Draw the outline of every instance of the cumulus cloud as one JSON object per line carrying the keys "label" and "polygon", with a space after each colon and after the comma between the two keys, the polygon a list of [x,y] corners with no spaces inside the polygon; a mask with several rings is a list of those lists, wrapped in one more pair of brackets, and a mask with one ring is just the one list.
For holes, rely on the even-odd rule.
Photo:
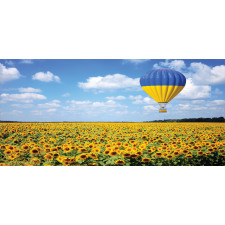
{"label": "cumulus cloud", "polygon": [[207,110],[209,113],[211,110],[215,110],[219,112],[224,112],[225,110],[225,100],[215,100],[211,101],[199,100],[193,100],[192,102],[184,104],[177,104],[179,105],[175,106],[175,110],[178,110],[195,111]]}
{"label": "cumulus cloud", "polygon": [[30,93],[14,94],[10,94],[4,93],[0,95],[1,99],[2,104],[3,103],[11,101],[22,102],[27,103],[31,103],[35,100],[44,100],[47,98],[43,95],[34,93]]}
{"label": "cumulus cloud", "polygon": [[8,66],[13,66],[14,64],[15,63],[11,60],[5,60],[5,64],[10,65]]}
{"label": "cumulus cloud", "polygon": [[187,66],[183,60],[165,60],[165,61],[155,64],[152,66],[156,69],[161,68],[168,68],[177,70],[183,73],[186,77],[187,78],[192,78],[194,83],[199,85],[203,85],[206,84],[210,85],[225,83],[225,65],[220,65],[213,67],[211,67],[207,65],[200,62],[194,62],[189,65],[191,66]]}
{"label": "cumulus cloud", "polygon": [[201,85],[201,86],[194,84],[194,83],[191,77],[186,80],[186,84],[184,88],[176,98],[189,99],[199,99],[210,98],[211,94],[211,87],[207,85]]}
{"label": "cumulus cloud", "polygon": [[156,69],[161,68],[168,68],[180,71],[181,70],[186,67],[186,65],[184,61],[182,60],[175,60],[169,61],[171,60],[165,60],[165,62],[159,62],[159,64],[155,64],[152,66]]}
{"label": "cumulus cloud", "polygon": [[53,100],[53,101],[42,104],[38,104],[38,107],[43,108],[57,108],[61,106],[60,103],[60,101],[58,100]]}
{"label": "cumulus cloud", "polygon": [[66,102],[69,105],[63,108],[68,111],[72,111],[86,113],[93,114],[91,113],[97,114],[114,110],[121,108],[122,108],[126,109],[127,107],[128,106],[124,105],[118,103],[113,100],[109,100],[104,102],[99,102],[85,101],[81,101],[71,100]]}
{"label": "cumulus cloud", "polygon": [[123,61],[126,63],[140,64],[151,60],[149,59],[124,59]]}
{"label": "cumulus cloud", "polygon": [[23,59],[19,61],[21,62],[19,63],[24,64],[33,64],[33,60],[29,59]]}
{"label": "cumulus cloud", "polygon": [[113,100],[124,100],[127,98],[124,96],[115,96],[117,97],[112,96],[110,97],[106,97],[106,99]]}
{"label": "cumulus cloud", "polygon": [[32,78],[34,80],[38,80],[44,82],[52,82],[54,81],[59,83],[61,81],[59,77],[48,71],[46,73],[42,72],[39,72],[33,75]]}
{"label": "cumulus cloud", "polygon": [[132,88],[136,88],[140,86],[139,82],[139,78],[131,78],[125,75],[121,74],[114,74],[112,75],[107,75],[103,77],[101,76],[93,77],[89,77],[86,82],[80,82],[78,83],[78,87],[85,89],[98,89],[102,90],[111,89],[121,89]]}
{"label": "cumulus cloud", "polygon": [[53,108],[51,109],[45,110],[48,112],[54,112],[58,109]]}
{"label": "cumulus cloud", "polygon": [[136,100],[131,103],[133,104],[155,104],[155,101],[149,97],[146,97],[142,99],[136,99]]}
{"label": "cumulus cloud", "polygon": [[145,109],[143,110],[150,111],[158,111],[159,109],[157,107],[150,105],[142,107]]}
{"label": "cumulus cloud", "polygon": [[40,89],[36,89],[31,87],[26,87],[28,88],[21,88],[17,89],[20,91],[18,92],[27,93],[37,93],[42,91]]}
{"label": "cumulus cloud", "polygon": [[62,94],[62,97],[69,97],[70,95],[70,93],[66,93]]}
{"label": "cumulus cloud", "polygon": [[209,66],[202,63],[191,63],[189,68],[192,74],[193,81],[197,84],[218,84],[225,83],[225,65],[222,65],[213,67],[209,67]]}
{"label": "cumulus cloud", "polygon": [[24,108],[31,108],[35,106],[32,104],[11,104],[12,107],[22,108],[26,109]]}
{"label": "cumulus cloud", "polygon": [[21,75],[19,71],[15,68],[14,67],[8,68],[4,66],[4,65],[0,63],[0,83],[3,83],[18,79],[22,76]]}
{"label": "cumulus cloud", "polygon": [[130,95],[129,98],[130,99],[134,100],[138,100],[143,98],[144,97],[140,95],[134,96]]}

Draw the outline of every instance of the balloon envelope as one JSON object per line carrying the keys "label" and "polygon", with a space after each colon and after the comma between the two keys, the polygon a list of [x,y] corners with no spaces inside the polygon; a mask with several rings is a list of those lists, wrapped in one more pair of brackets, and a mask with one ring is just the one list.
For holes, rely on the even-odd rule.
{"label": "balloon envelope", "polygon": [[[186,79],[184,75],[181,73],[177,71],[169,69],[157,69],[149,72],[144,75],[140,78],[140,84],[145,92],[150,96],[157,102],[161,104],[162,103],[167,103],[173,99],[184,87],[186,83]],[[161,112],[166,112],[165,107],[164,105],[164,110]]]}

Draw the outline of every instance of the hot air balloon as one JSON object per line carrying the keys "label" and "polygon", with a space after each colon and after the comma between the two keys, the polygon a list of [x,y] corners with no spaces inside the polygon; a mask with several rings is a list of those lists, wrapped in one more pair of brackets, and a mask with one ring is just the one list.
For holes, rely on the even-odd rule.
{"label": "hot air balloon", "polygon": [[157,69],[149,72],[144,75],[140,78],[140,84],[145,92],[157,102],[158,102],[160,107],[159,112],[167,112],[166,105],[169,102],[178,94],[181,92],[184,87],[186,83],[186,79],[185,76],[181,73],[177,71],[170,69]]}

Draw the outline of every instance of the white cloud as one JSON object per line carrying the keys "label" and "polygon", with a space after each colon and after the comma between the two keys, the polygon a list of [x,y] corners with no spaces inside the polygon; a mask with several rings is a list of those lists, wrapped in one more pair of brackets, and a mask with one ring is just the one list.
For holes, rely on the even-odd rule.
{"label": "white cloud", "polygon": [[62,97],[69,97],[70,95],[70,93],[66,93],[62,94]]}
{"label": "white cloud", "polygon": [[214,101],[209,101],[206,105],[211,107],[212,106],[218,107],[223,106],[225,107],[225,100],[212,100]]}
{"label": "white cloud", "polygon": [[184,88],[178,95],[176,98],[187,99],[199,99],[210,98],[211,94],[210,95],[211,89],[211,87],[207,85],[203,85],[199,86],[195,84],[194,83],[191,77],[186,80],[186,84]]}
{"label": "white cloud", "polygon": [[130,99],[135,100],[139,100],[143,98],[144,97],[140,95],[134,96],[130,95],[129,98]]}
{"label": "white cloud", "polygon": [[5,60],[5,64],[10,65],[8,66],[13,66],[14,64],[15,63],[11,60]]}
{"label": "white cloud", "polygon": [[4,83],[9,81],[19,79],[21,76],[20,72],[15,68],[11,67],[12,68],[7,68],[2,64],[0,62],[0,83]]}
{"label": "white cloud", "polygon": [[104,112],[108,112],[112,110],[115,110],[119,108],[127,108],[127,106],[125,105],[120,104],[112,100],[109,100],[105,102],[98,102],[86,101],[82,101],[70,100],[72,101],[67,101],[68,106],[64,107],[65,110],[70,111],[81,112],[85,114],[89,113],[90,114],[94,113],[96,114],[100,114]]}
{"label": "white cloud", "polygon": [[189,70],[191,71],[193,80],[196,84],[218,84],[225,83],[225,66],[223,65],[213,67],[209,67],[209,66],[202,63],[191,63]]}
{"label": "white cloud", "polygon": [[58,109],[53,108],[51,109],[46,110],[46,112],[54,112]]}
{"label": "white cloud", "polygon": [[106,99],[113,100],[125,100],[127,98],[124,96],[120,96],[112,97],[114,96],[110,97],[106,97]]}
{"label": "white cloud", "polygon": [[178,104],[179,110],[192,110],[196,111],[201,110],[205,110],[208,108],[204,106],[199,106],[188,104]]}
{"label": "white cloud", "polygon": [[140,64],[151,60],[149,59],[124,59],[123,61],[126,63],[129,63]]}
{"label": "white cloud", "polygon": [[52,82],[54,81],[59,83],[60,82],[60,78],[57,76],[48,71],[46,73],[42,72],[39,72],[33,75],[32,78],[33,80],[37,80],[45,82]]}
{"label": "white cloud", "polygon": [[33,64],[33,60],[29,59],[23,59],[19,61],[21,62],[19,63],[24,64]]}
{"label": "white cloud", "polygon": [[30,103],[34,101],[35,100],[44,100],[47,98],[43,95],[34,93],[30,93],[14,94],[10,94],[4,93],[0,95],[1,97],[1,102],[4,103],[10,101],[15,101],[19,102]]}
{"label": "white cloud", "polygon": [[147,106],[142,107],[145,109],[143,110],[150,111],[157,111],[160,109],[156,107],[151,105],[149,105]]}
{"label": "white cloud", "polygon": [[18,88],[19,92],[25,93],[29,92],[27,93],[37,93],[42,91],[40,89],[36,89],[31,87],[26,87],[28,88]]}
{"label": "white cloud", "polygon": [[133,104],[155,104],[156,102],[154,100],[149,97],[146,97],[142,99],[136,99],[136,100],[131,103]]}
{"label": "white cloud", "polygon": [[193,100],[192,103],[195,104],[203,104],[207,101],[203,100]]}
{"label": "white cloud", "polygon": [[85,83],[81,82],[77,83],[80,88],[87,89],[98,89],[102,90],[111,89],[118,89],[135,88],[140,86],[139,79],[141,78],[134,78],[134,79],[122,74],[116,74],[112,75],[107,75],[103,77],[101,76],[93,77],[89,77]]}
{"label": "white cloud", "polygon": [[192,62],[188,68],[183,60],[165,60],[164,62],[160,62],[152,66],[156,69],[161,68],[168,68],[177,70],[183,73],[186,77],[187,78],[192,78],[194,83],[199,85],[204,85],[204,84],[208,85],[213,84],[211,85],[225,83],[225,65],[221,65],[213,67],[211,67],[207,65],[200,62]]}
{"label": "white cloud", "polygon": [[210,111],[211,110],[216,110],[220,112],[224,111],[225,109],[225,100],[217,100],[209,101],[199,100],[195,100],[190,103],[182,104],[177,104],[179,105],[175,106],[175,110],[179,110],[194,111],[208,110],[209,113]]}
{"label": "white cloud", "polygon": [[43,108],[56,108],[61,106],[60,103],[60,101],[58,100],[53,100],[53,101],[42,104],[38,104],[38,107]]}
{"label": "white cloud", "polygon": [[169,61],[171,60],[165,60],[165,62],[159,62],[159,64],[155,64],[152,66],[156,69],[161,68],[168,68],[180,71],[181,70],[186,67],[185,62],[182,60],[175,60]]}
{"label": "white cloud", "polygon": [[11,104],[12,107],[25,108],[31,108],[35,105],[31,104]]}

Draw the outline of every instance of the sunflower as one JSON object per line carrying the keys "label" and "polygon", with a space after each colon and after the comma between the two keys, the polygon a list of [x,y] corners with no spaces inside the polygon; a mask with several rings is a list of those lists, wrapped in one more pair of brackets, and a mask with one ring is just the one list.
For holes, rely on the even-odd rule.
{"label": "sunflower", "polygon": [[174,151],[173,155],[174,154],[176,156],[178,156],[180,153],[178,151]]}
{"label": "sunflower", "polygon": [[131,155],[131,154],[127,152],[123,154],[124,159],[125,158],[129,158]]}
{"label": "sunflower", "polygon": [[40,159],[36,158],[32,158],[30,161],[36,165],[40,164]]}
{"label": "sunflower", "polygon": [[98,166],[98,163],[88,163],[89,166]]}
{"label": "sunflower", "polygon": [[8,148],[6,149],[13,150],[13,146],[10,145],[6,147]]}
{"label": "sunflower", "polygon": [[203,151],[199,151],[198,150],[197,155],[201,156],[205,153]]}
{"label": "sunflower", "polygon": [[130,158],[136,158],[140,155],[134,153],[130,155]]}
{"label": "sunflower", "polygon": [[99,153],[100,151],[100,149],[99,148],[95,148],[92,150],[96,153]]}
{"label": "sunflower", "polygon": [[190,152],[186,149],[185,148],[182,152],[185,154],[189,153]]}
{"label": "sunflower", "polygon": [[44,157],[47,161],[52,161],[53,160],[53,156],[51,154],[47,153]]}
{"label": "sunflower", "polygon": [[23,151],[24,150],[28,150],[29,149],[29,145],[26,144],[22,146]]}
{"label": "sunflower", "polygon": [[117,147],[118,146],[122,146],[122,143],[120,142],[116,142]]}
{"label": "sunflower", "polygon": [[197,146],[193,146],[192,149],[194,150],[198,150],[200,148]]}
{"label": "sunflower", "polygon": [[36,155],[40,153],[40,149],[38,148],[34,148],[30,150],[30,152],[32,155]]}
{"label": "sunflower", "polygon": [[144,157],[143,159],[142,157],[142,162],[147,163],[151,161],[151,159],[146,157]]}
{"label": "sunflower", "polygon": [[125,147],[128,147],[129,145],[130,144],[126,142],[122,145]]}
{"label": "sunflower", "polygon": [[69,166],[70,164],[70,162],[68,161],[63,161],[63,166]]}
{"label": "sunflower", "polygon": [[88,155],[88,156],[94,159],[97,159],[97,155],[95,153],[91,153],[89,154]]}
{"label": "sunflower", "polygon": [[10,155],[9,158],[10,160],[14,160],[16,157],[16,155],[14,154]]}
{"label": "sunflower", "polygon": [[172,159],[174,157],[171,155],[167,155],[168,160],[169,159]]}
{"label": "sunflower", "polygon": [[83,160],[87,159],[88,155],[86,154],[81,154],[80,156],[79,154],[79,159]]}
{"label": "sunflower", "polygon": [[110,150],[106,150],[102,153],[105,155],[108,155],[110,152]]}
{"label": "sunflower", "polygon": [[86,153],[87,151],[87,149],[83,148],[78,149],[78,152],[81,153]]}
{"label": "sunflower", "polygon": [[8,149],[4,151],[5,156],[6,155],[8,155],[12,154],[12,150]]}
{"label": "sunflower", "polygon": [[125,163],[125,161],[120,159],[114,162],[116,163],[114,164],[119,165],[124,165]]}
{"label": "sunflower", "polygon": [[54,152],[59,150],[55,147],[53,147],[49,149],[51,150],[49,151]]}
{"label": "sunflower", "polygon": [[117,151],[113,150],[111,151],[110,151],[109,155],[112,156],[113,156],[117,155]]}
{"label": "sunflower", "polygon": [[138,154],[140,156],[143,154],[142,151],[137,151],[136,154]]}
{"label": "sunflower", "polygon": [[43,150],[47,153],[51,152],[50,151],[50,148],[46,148]]}
{"label": "sunflower", "polygon": [[56,160],[61,163],[63,162],[63,157],[62,156],[58,156]]}
{"label": "sunflower", "polygon": [[66,147],[64,147],[63,150],[64,152],[68,153],[72,151],[74,149],[72,149],[68,146]]}
{"label": "sunflower", "polygon": [[53,152],[52,155],[54,157],[58,157],[59,155],[59,153],[57,152]]}
{"label": "sunflower", "polygon": [[5,166],[5,163],[0,163],[0,166]]}

